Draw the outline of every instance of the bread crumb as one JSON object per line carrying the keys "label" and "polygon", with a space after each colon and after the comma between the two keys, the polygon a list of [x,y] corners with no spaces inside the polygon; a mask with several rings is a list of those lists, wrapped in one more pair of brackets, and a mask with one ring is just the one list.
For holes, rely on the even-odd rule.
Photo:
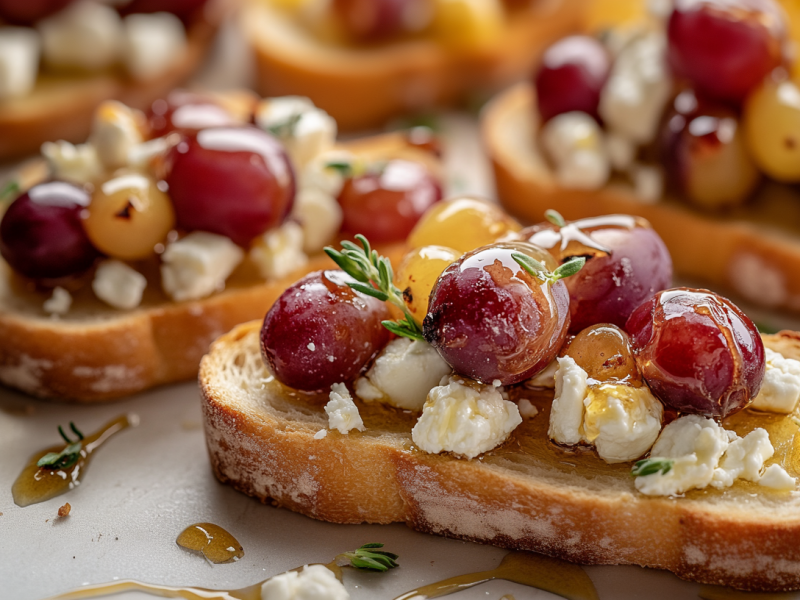
{"label": "bread crumb", "polygon": [[58,517],[61,518],[67,517],[70,514],[71,510],[71,505],[68,503],[66,503],[58,509]]}

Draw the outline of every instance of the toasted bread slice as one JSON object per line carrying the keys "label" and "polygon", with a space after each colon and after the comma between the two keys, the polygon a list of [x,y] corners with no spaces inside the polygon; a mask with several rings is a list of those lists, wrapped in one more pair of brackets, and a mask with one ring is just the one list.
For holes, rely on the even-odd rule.
{"label": "toasted bread slice", "polygon": [[432,39],[422,38],[366,48],[331,44],[321,41],[293,20],[266,2],[257,0],[249,3],[242,15],[242,26],[256,53],[259,92],[265,96],[295,95],[306,96],[336,119],[341,129],[352,130],[377,126],[398,115],[453,103],[472,91],[484,93],[499,89],[528,75],[540,51],[557,38],[577,29],[581,23],[584,1],[540,0],[527,9],[514,11],[499,42],[486,47],[464,50],[449,48]]}
{"label": "toasted bread slice", "polygon": [[211,45],[224,14],[229,11],[232,0],[217,0],[210,3],[202,15],[187,25],[187,47],[183,55],[177,58],[168,70],[146,81],[133,81],[121,73],[113,71],[87,76],[40,74],[32,92],[23,97],[0,101],[0,161],[38,152],[42,143],[46,141],[65,140],[75,143],[84,141],[89,133],[95,109],[105,100],[116,99],[133,108],[146,109],[153,102],[184,82],[200,65]]}
{"label": "toasted bread slice", "polygon": [[[224,291],[197,301],[173,302],[162,292],[156,260],[136,265],[148,280],[141,307],[128,311],[111,308],[96,298],[88,284],[74,292],[72,306],[67,314],[58,318],[49,316],[41,307],[47,295],[36,290],[12,272],[6,263],[0,259],[0,383],[36,396],[65,401],[100,402],[134,393],[158,385],[196,377],[199,362],[213,340],[236,325],[263,316],[284,289],[309,272],[335,266],[324,254],[311,257],[307,266],[279,280],[265,282],[247,258],[229,278]],[[355,140],[341,144],[342,148],[369,159],[404,158],[424,163],[435,173],[441,166],[437,159],[425,151],[409,146],[402,132]],[[384,247],[383,252],[395,257],[400,251]]]}
{"label": "toasted bread slice", "polygon": [[[504,445],[472,461],[425,453],[413,447],[411,430],[418,416],[382,405],[357,403],[367,430],[343,435],[333,430],[320,440],[313,434],[327,427],[326,396],[299,393],[277,384],[263,364],[259,349],[260,321],[241,325],[215,342],[201,364],[199,379],[203,398],[204,423],[211,464],[218,479],[247,494],[320,520],[338,523],[406,523],[416,530],[515,549],[531,550],[585,564],[633,564],[669,570],[685,579],[751,590],[787,590],[800,588],[800,495],[771,492],[755,484],[738,482],[727,490],[695,490],[680,498],[647,497],[636,492],[629,464],[608,465],[589,451],[568,452],[549,442],[547,431],[552,392],[513,389],[510,394],[529,398],[541,413],[519,426]],[[724,423],[741,433],[760,425],[768,430],[776,448],[775,459],[796,476],[800,469],[794,458],[797,425],[784,415],[757,415],[745,410]],[[800,358],[800,337],[792,331],[764,338],[766,345],[794,358]]]}
{"label": "toasted bread slice", "polygon": [[677,274],[732,291],[751,302],[765,307],[800,311],[800,229],[800,191],[790,186],[767,182],[749,204],[722,214],[704,213],[669,195],[653,204],[638,200],[631,187],[622,181],[614,181],[599,191],[584,191],[565,188],[559,184],[539,151],[536,140],[539,125],[532,85],[518,85],[497,97],[486,107],[482,116],[482,135],[493,166],[500,201],[511,214],[530,222],[542,221],[545,209],[556,209],[569,220],[614,213],[634,214],[648,219],[669,248]]}

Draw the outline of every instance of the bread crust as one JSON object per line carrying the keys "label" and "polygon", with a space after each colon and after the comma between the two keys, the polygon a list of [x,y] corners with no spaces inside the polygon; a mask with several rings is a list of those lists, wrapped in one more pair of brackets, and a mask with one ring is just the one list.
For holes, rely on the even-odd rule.
{"label": "bread crust", "polygon": [[297,95],[307,96],[335,118],[341,130],[353,130],[379,126],[391,118],[406,113],[454,103],[470,93],[497,90],[528,75],[542,49],[556,39],[579,28],[585,0],[539,0],[529,9],[517,11],[509,21],[499,43],[483,48],[467,50],[449,49],[433,39],[412,40],[367,49],[336,47],[319,41],[263,2],[251,2],[242,13],[242,27],[255,50],[259,92],[266,96]]}
{"label": "bread crust", "polygon": [[[201,364],[199,378],[208,451],[214,473],[222,481],[262,501],[290,509],[316,519],[338,523],[405,523],[419,531],[515,549],[532,550],[583,564],[632,564],[668,570],[685,579],[747,590],[780,591],[800,589],[800,498],[763,491],[764,499],[742,500],[750,494],[706,496],[702,491],[679,498],[647,497],[635,491],[628,465],[610,466],[598,460],[588,471],[571,471],[559,462],[588,460],[586,456],[568,457],[553,450],[540,463],[524,470],[522,453],[506,449],[499,460],[490,453],[476,460],[460,460],[448,455],[431,455],[414,449],[410,434],[416,416],[387,408],[358,402],[367,430],[343,435],[331,430],[320,440],[313,435],[327,425],[322,396],[298,400],[272,382],[258,352],[259,321],[239,326],[216,341]],[[800,336],[792,331],[764,337],[766,345],[800,359]],[[534,419],[549,419],[546,408]]]}
{"label": "bread crust", "polygon": [[607,214],[633,214],[647,218],[669,248],[676,273],[685,278],[702,281],[733,293],[763,307],[800,311],[800,279],[796,275],[800,270],[800,237],[786,228],[797,211],[797,199],[788,186],[765,188],[754,201],[740,210],[718,215],[700,212],[675,198],[668,197],[655,203],[646,203],[637,199],[629,186],[614,182],[597,191],[570,190],[559,185],[536,146],[537,122],[534,93],[530,85],[518,85],[497,97],[484,110],[481,120],[482,136],[493,166],[500,203],[512,214],[527,222],[542,222],[545,209],[557,209],[568,220]]}

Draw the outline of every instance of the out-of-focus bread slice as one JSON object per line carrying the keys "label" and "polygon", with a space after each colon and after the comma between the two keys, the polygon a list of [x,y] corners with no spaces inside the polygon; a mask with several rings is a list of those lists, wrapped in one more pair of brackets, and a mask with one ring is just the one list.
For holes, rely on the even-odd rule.
{"label": "out-of-focus bread slice", "polygon": [[418,39],[371,47],[348,47],[322,42],[293,20],[263,0],[250,1],[242,14],[241,24],[256,54],[259,92],[267,97],[294,94],[310,97],[315,103],[334,117],[341,128],[346,130],[361,129],[381,125],[393,116],[453,103],[471,92],[485,93],[526,77],[543,48],[556,39],[580,27],[585,0],[539,0],[526,9],[513,12],[499,41],[487,47],[465,50],[449,48],[433,39]]}
{"label": "out-of-focus bread slice", "polygon": [[[331,430],[320,440],[313,435],[327,426],[324,395],[310,395],[290,390],[276,383],[262,361],[259,349],[260,321],[239,326],[215,342],[201,364],[199,377],[208,450],[214,473],[222,481],[253,497],[322,520],[338,523],[380,523],[403,522],[420,531],[512,548],[531,550],[585,564],[634,564],[670,570],[685,579],[746,589],[781,590],[800,589],[800,494],[771,492],[755,484],[738,483],[731,489],[694,491],[681,498],[646,497],[635,491],[629,464],[608,465],[588,451],[569,453],[550,443],[546,435],[552,393],[521,391],[541,412],[518,427],[505,444],[475,460],[458,460],[449,455],[429,455],[414,448],[410,433],[417,416],[377,404],[357,403],[367,430],[343,435]],[[759,416],[776,446],[776,455],[793,475],[799,475],[793,452],[797,426],[786,416]],[[800,359],[798,334],[788,332],[764,338],[766,345]],[[748,425],[734,421],[725,425],[741,431]]]}
{"label": "out-of-focus bread slice", "polygon": [[542,221],[545,209],[556,209],[569,220],[614,213],[634,214],[647,218],[669,247],[677,274],[729,290],[760,306],[800,311],[800,194],[795,187],[766,183],[748,205],[720,214],[703,213],[676,198],[666,197],[654,203],[645,203],[636,198],[631,186],[616,180],[598,191],[583,191],[564,188],[558,183],[537,147],[536,136],[539,125],[532,86],[520,84],[497,97],[485,109],[482,116],[482,133],[485,145],[492,162],[500,201],[509,212],[528,222]]}

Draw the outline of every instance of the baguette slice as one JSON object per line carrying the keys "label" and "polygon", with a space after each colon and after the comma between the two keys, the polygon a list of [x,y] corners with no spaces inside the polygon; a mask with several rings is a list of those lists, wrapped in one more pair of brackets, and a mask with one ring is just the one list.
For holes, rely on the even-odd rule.
{"label": "baguette slice", "polygon": [[[35,396],[64,401],[101,402],[138,392],[157,385],[189,379],[196,376],[199,363],[212,341],[235,325],[262,317],[284,289],[309,272],[335,266],[323,253],[312,257],[306,266],[279,280],[265,282],[257,276],[255,266],[246,259],[227,281],[225,290],[208,298],[194,301],[173,302],[162,293],[157,263],[139,265],[148,282],[141,307],[130,311],[113,309],[96,298],[87,284],[73,295],[73,304],[66,316],[54,318],[43,312],[42,303],[48,296],[31,289],[0,258],[0,383]],[[435,173],[440,173],[441,164],[432,155],[408,145],[403,134],[396,133],[353,140],[339,146],[366,159],[404,158],[424,163]],[[392,256],[400,252],[389,247],[381,251]]]}
{"label": "baguette slice", "polygon": [[488,47],[469,50],[450,49],[432,39],[417,39],[368,48],[333,45],[319,40],[284,14],[264,1],[254,0],[243,9],[241,22],[247,38],[255,49],[259,92],[264,96],[298,95],[310,97],[314,103],[335,118],[341,129],[350,130],[379,126],[392,117],[413,111],[453,103],[470,93],[497,90],[528,75],[540,51],[554,40],[580,27],[585,0],[537,0],[530,8],[514,11],[499,42]]}
{"label": "baguette slice", "polygon": [[540,222],[546,209],[557,209],[568,220],[614,213],[634,214],[647,218],[669,248],[676,272],[683,277],[706,282],[715,287],[729,290],[753,303],[764,307],[800,311],[800,228],[800,192],[794,187],[766,182],[748,205],[720,214],[703,213],[676,198],[666,197],[654,203],[645,203],[636,198],[631,186],[621,181],[614,181],[598,191],[584,191],[565,188],[558,183],[538,149],[536,139],[539,125],[532,86],[518,85],[494,99],[484,110],[481,124],[484,143],[492,162],[500,201],[509,212],[526,221]]}
{"label": "baguette slice", "polygon": [[[678,499],[647,497],[635,491],[629,464],[608,465],[588,451],[565,452],[547,440],[547,430],[552,392],[519,391],[539,408],[540,414],[519,426],[504,445],[472,461],[428,454],[414,449],[410,433],[417,416],[381,405],[357,402],[367,430],[343,435],[333,430],[320,440],[313,435],[328,426],[324,405],[328,396],[298,393],[275,382],[261,360],[259,348],[260,321],[239,326],[216,341],[201,364],[199,377],[207,445],[213,470],[220,480],[255,498],[322,520],[338,523],[405,523],[419,531],[515,549],[532,550],[583,564],[633,564],[670,570],[684,579],[751,590],[787,590],[800,588],[800,493],[773,493],[755,484],[739,482],[725,491],[695,490]],[[798,475],[794,438],[798,428],[788,416],[753,415],[745,411],[725,424],[741,433],[755,426],[767,427],[776,449],[776,457],[794,475]],[[800,334],[785,332],[765,338],[766,346],[800,359]]]}
{"label": "baguette slice", "polygon": [[187,48],[168,70],[146,81],[133,81],[123,74],[110,71],[95,75],[62,75],[40,74],[32,92],[24,97],[0,101],[0,161],[38,152],[42,143],[46,141],[64,140],[74,143],[83,142],[88,135],[96,107],[105,100],[116,99],[133,108],[146,109],[153,102],[184,82],[197,70],[211,45],[221,21],[234,0],[211,0],[202,15],[187,25]]}

